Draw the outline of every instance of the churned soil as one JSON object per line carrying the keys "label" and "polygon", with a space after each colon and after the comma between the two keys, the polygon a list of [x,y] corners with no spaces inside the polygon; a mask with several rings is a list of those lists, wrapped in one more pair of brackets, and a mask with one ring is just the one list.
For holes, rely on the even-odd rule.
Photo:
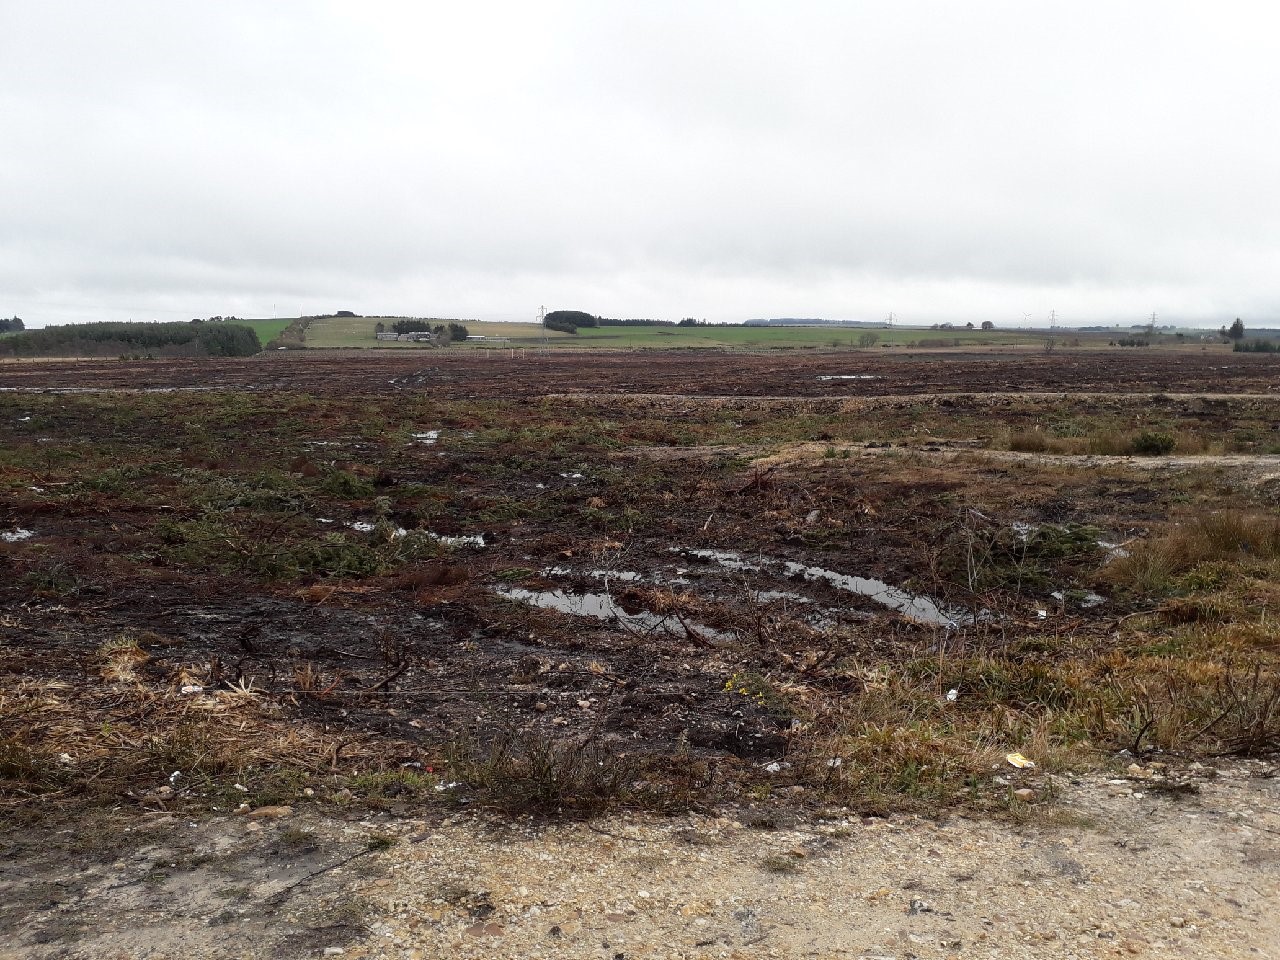
{"label": "churned soil", "polygon": [[926,354],[898,351],[744,353],[707,350],[669,351],[469,351],[305,351],[263,354],[249,359],[218,359],[15,361],[0,363],[0,388],[45,389],[240,389],[375,393],[426,389],[441,397],[529,397],[561,392],[663,393],[693,395],[782,396],[860,396],[954,392],[1144,392],[1273,393],[1280,390],[1280,360],[1275,355],[1224,353],[1217,349],[1172,349],[1165,351],[1064,350],[1054,354],[1016,352]]}

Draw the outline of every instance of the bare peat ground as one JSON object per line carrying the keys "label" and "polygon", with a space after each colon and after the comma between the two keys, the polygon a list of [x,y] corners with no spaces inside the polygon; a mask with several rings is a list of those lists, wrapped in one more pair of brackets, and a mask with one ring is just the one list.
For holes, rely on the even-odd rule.
{"label": "bare peat ground", "polygon": [[516,360],[480,352],[314,351],[265,354],[250,359],[17,361],[0,364],[0,388],[95,388],[152,389],[175,388],[382,392],[424,389],[439,397],[528,397],[560,392],[614,392],[752,396],[848,396],[948,392],[1149,392],[1272,393],[1280,391],[1280,360],[1266,354],[1235,354],[1216,349],[1062,351],[1053,354],[948,352],[935,355],[897,351],[744,353],[706,350],[590,353],[518,351]]}
{"label": "bare peat ground", "polygon": [[[0,440],[0,812],[6,819],[1,930],[17,956],[309,956],[337,946],[378,956],[775,956],[1266,955],[1275,922],[1255,905],[1275,895],[1273,755],[1280,744],[1279,599],[1280,406],[1273,358],[1215,353],[1079,353],[1011,357],[558,355],[532,360],[308,354],[243,361],[26,363],[1,366]],[[1044,917],[1054,902],[1072,904],[1080,921]],[[1038,864],[1060,855],[1078,865],[1056,873]]]}

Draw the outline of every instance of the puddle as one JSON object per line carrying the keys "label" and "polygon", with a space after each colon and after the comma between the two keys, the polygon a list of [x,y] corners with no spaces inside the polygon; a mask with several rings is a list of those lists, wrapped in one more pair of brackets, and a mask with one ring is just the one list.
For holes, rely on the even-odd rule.
{"label": "puddle", "polygon": [[[1073,604],[1081,609],[1088,609],[1096,607],[1106,602],[1106,598],[1094,592],[1086,592],[1082,594],[1074,594],[1069,598]],[[1064,595],[1063,591],[1055,591],[1049,595],[1060,603],[1064,601]]]}
{"label": "puddle", "polygon": [[1125,547],[1119,544],[1098,540],[1096,544],[1106,552],[1106,562],[1129,557],[1130,553]]}
{"label": "puddle", "polygon": [[22,528],[16,528],[12,530],[0,532],[0,540],[9,543],[14,543],[24,541],[31,538],[36,535],[34,531]]}
{"label": "puddle", "polygon": [[805,604],[810,604],[814,602],[812,599],[791,591],[779,590],[761,590],[752,592],[752,598],[758,602],[767,602],[781,600]]}
{"label": "puddle", "polygon": [[[592,570],[582,571],[580,575],[606,581],[613,580],[621,582],[638,582],[644,580],[644,575],[636,571],[596,569]],[[551,577],[560,577],[576,575],[576,571],[566,567],[554,566],[542,570],[542,576]]]}
{"label": "puddle", "polygon": [[972,615],[959,611],[949,611],[942,608],[929,598],[912,594],[878,580],[854,576],[790,561],[780,561],[763,558],[757,563],[747,562],[735,551],[670,548],[675,552],[716,563],[727,569],[741,571],[760,571],[780,568],[788,577],[800,577],[811,582],[821,581],[842,590],[864,596],[891,609],[916,622],[939,626],[953,627],[973,623]]}
{"label": "puddle", "polygon": [[727,569],[743,572],[761,571],[765,569],[762,565],[743,560],[738,552],[710,549],[685,549],[671,546],[670,551],[694,558],[711,561]]}
{"label": "puddle", "polygon": [[[411,534],[424,536],[449,547],[467,546],[486,547],[483,535],[461,535],[457,536],[443,535],[424,530],[418,530],[410,531],[402,527],[395,527],[392,531],[392,538],[401,538]],[[360,533],[371,533],[377,528],[377,524],[366,521],[355,521],[346,525],[351,529]],[[321,519],[322,523],[333,522]]]}
{"label": "puddle", "polygon": [[786,561],[783,568],[789,576],[800,576],[809,581],[824,581],[840,589],[866,597],[900,613],[909,619],[939,626],[953,626],[972,623],[973,617],[963,613],[945,611],[929,598],[914,595],[875,579],[847,575],[817,567],[808,566],[792,561]]}
{"label": "puddle", "polygon": [[819,381],[848,380],[875,380],[882,379],[879,375],[860,374],[858,375],[820,375],[815,378]]}
{"label": "puddle", "polygon": [[[575,594],[560,590],[552,591],[532,591],[521,588],[509,587],[498,589],[499,595],[545,609],[551,609],[576,616],[582,616],[604,621],[616,622],[624,628],[649,633],[658,632],[680,637],[687,635],[682,622],[673,616],[644,611],[629,613],[621,608],[611,595],[600,593]],[[711,639],[729,641],[734,639],[732,634],[707,627],[687,620],[691,629]]]}
{"label": "puddle", "polygon": [[411,439],[418,443],[429,445],[435,444],[439,437],[441,431],[437,430],[426,431],[426,432],[410,434]]}

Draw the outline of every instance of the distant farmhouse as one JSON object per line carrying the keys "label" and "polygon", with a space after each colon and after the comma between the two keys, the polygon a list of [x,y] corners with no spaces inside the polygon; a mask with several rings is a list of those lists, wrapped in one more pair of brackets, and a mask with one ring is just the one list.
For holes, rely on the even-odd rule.
{"label": "distant farmhouse", "polygon": [[415,342],[436,343],[436,336],[430,331],[418,331],[407,333],[398,333],[391,331],[380,331],[375,334],[377,341],[384,341]]}

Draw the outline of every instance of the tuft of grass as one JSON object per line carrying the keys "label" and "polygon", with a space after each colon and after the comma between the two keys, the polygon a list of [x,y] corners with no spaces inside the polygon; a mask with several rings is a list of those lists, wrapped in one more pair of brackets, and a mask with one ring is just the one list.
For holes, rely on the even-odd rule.
{"label": "tuft of grass", "polygon": [[449,765],[451,775],[478,793],[489,806],[508,812],[591,815],[637,797],[633,787],[638,770],[633,761],[610,750],[591,738],[563,744],[541,735],[505,732],[493,740],[486,750],[477,750],[465,744],[458,745]]}
{"label": "tuft of grass", "polygon": [[438,778],[432,774],[425,774],[409,769],[391,770],[357,774],[349,778],[346,786],[365,800],[375,804],[395,800],[413,800],[433,798]]}
{"label": "tuft of grass", "polygon": [[785,875],[798,873],[800,869],[799,863],[796,857],[777,854],[771,854],[762,858],[759,862],[760,868],[767,872],[780,875]]}

